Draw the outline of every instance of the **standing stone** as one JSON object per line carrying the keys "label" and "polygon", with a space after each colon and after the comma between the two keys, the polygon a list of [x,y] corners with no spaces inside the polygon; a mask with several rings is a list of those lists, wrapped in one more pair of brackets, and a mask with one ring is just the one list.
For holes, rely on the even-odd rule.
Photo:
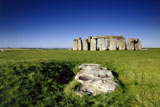
{"label": "standing stone", "polygon": [[90,49],[91,45],[91,41],[92,37],[90,36],[88,36],[88,50],[92,50]]}
{"label": "standing stone", "polygon": [[92,37],[90,36],[88,36],[88,42],[91,42]]}
{"label": "standing stone", "polygon": [[83,44],[83,50],[88,50],[88,39],[84,39]]}
{"label": "standing stone", "polygon": [[142,46],[141,41],[139,41],[135,43],[135,50],[141,50]]}
{"label": "standing stone", "polygon": [[124,38],[120,39],[118,39],[117,44],[117,48],[120,50],[125,50],[126,48],[126,39]]}
{"label": "standing stone", "polygon": [[90,49],[92,51],[96,51],[97,49],[97,39],[96,38],[92,38],[91,40]]}
{"label": "standing stone", "polygon": [[109,50],[116,50],[117,46],[116,39],[114,38],[110,38],[110,45]]}
{"label": "standing stone", "polygon": [[110,43],[110,39],[108,37],[107,42],[107,48],[109,51]]}
{"label": "standing stone", "polygon": [[73,41],[73,50],[78,50],[78,41],[79,40],[75,39]]}
{"label": "standing stone", "polygon": [[128,38],[127,49],[130,50],[135,50],[135,39],[133,38]]}
{"label": "standing stone", "polygon": [[142,44],[140,40],[138,44],[137,43],[138,47],[138,50],[141,50],[142,48]]}
{"label": "standing stone", "polygon": [[82,42],[81,38],[78,38],[78,50],[83,50]]}
{"label": "standing stone", "polygon": [[99,49],[101,50],[105,50],[106,49],[105,46],[105,38],[100,38],[99,45]]}

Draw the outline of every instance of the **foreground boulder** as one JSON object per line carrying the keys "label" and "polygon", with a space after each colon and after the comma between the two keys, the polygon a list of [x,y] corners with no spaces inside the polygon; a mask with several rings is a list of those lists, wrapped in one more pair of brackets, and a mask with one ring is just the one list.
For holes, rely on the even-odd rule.
{"label": "foreground boulder", "polygon": [[107,70],[108,69],[104,67],[100,67],[100,65],[98,64],[83,64],[79,66],[79,70],[80,70],[77,74],[75,78],[80,84],[81,82],[81,85],[79,89],[77,91],[78,94],[81,95],[83,94],[88,95],[93,95],[93,96],[98,94],[102,92],[103,93],[107,93],[115,90],[117,84],[116,84],[114,80],[114,76],[113,76],[111,71]]}

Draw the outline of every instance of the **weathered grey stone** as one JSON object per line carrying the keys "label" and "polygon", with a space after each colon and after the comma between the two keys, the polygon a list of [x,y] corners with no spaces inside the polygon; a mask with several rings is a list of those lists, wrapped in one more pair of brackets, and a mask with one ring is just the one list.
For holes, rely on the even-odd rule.
{"label": "weathered grey stone", "polygon": [[88,41],[90,44],[92,37],[91,36],[88,36]]}
{"label": "weathered grey stone", "polygon": [[97,49],[97,39],[96,38],[92,38],[91,40],[90,49],[92,51],[96,51]]}
{"label": "weathered grey stone", "polygon": [[[129,50],[141,50],[142,46],[142,45],[141,41],[137,38],[128,38],[127,48],[126,46],[126,39],[122,37],[124,36],[117,36],[115,35],[109,36],[105,35],[107,36],[92,36],[94,37],[88,36],[88,42],[85,40],[83,44],[81,38],[75,39],[74,38],[73,45],[73,50],[88,50],[94,51],[99,50],[107,50],[105,49],[112,50],[117,50],[117,49],[121,50],[125,50],[126,48]],[[101,39],[99,41],[99,48],[97,48],[97,39]],[[106,49],[105,43],[105,39],[107,39],[107,47]],[[88,45],[88,49],[87,47]],[[84,49],[83,48],[84,46]]]}
{"label": "weathered grey stone", "polygon": [[97,38],[95,39],[104,38],[108,38],[106,39],[110,38],[113,38],[120,39],[124,37],[121,35],[107,35],[105,36],[94,36],[91,38]]}
{"label": "weathered grey stone", "polygon": [[141,41],[137,38],[129,38],[128,40],[127,49],[130,50],[141,50],[142,46]]}
{"label": "weathered grey stone", "polygon": [[100,38],[99,45],[99,50],[106,50],[105,45],[105,38]]}
{"label": "weathered grey stone", "polygon": [[110,38],[110,45],[109,50],[116,50],[117,48],[117,40],[114,38]]}
{"label": "weathered grey stone", "polygon": [[83,44],[83,50],[88,50],[88,39],[84,39]]}
{"label": "weathered grey stone", "polygon": [[138,38],[134,38],[134,42],[137,43],[139,42],[139,39]]}
{"label": "weathered grey stone", "polygon": [[120,39],[118,39],[117,42],[117,48],[120,50],[125,50],[126,48],[126,39],[124,38]]}
{"label": "weathered grey stone", "polygon": [[142,50],[142,45],[141,41],[139,41],[138,46],[138,50]]}
{"label": "weathered grey stone", "polygon": [[141,41],[137,41],[139,42],[135,42],[135,50],[141,50],[142,46]]}
{"label": "weathered grey stone", "polygon": [[73,41],[73,50],[78,50],[78,41],[79,40],[75,39]]}
{"label": "weathered grey stone", "polygon": [[79,66],[79,70],[80,70],[76,76],[75,78],[80,84],[81,82],[81,86],[78,90],[77,88],[77,93],[80,95],[84,94],[89,95],[93,95],[93,96],[98,94],[101,93],[106,93],[114,91],[117,85],[114,80],[114,76],[113,76],[111,71],[107,70],[107,68],[103,67],[102,66],[101,68],[99,64],[83,64]]}
{"label": "weathered grey stone", "polygon": [[83,47],[81,38],[78,38],[78,50],[83,50]]}
{"label": "weathered grey stone", "polygon": [[135,50],[135,39],[133,38],[128,38],[127,49],[130,50]]}
{"label": "weathered grey stone", "polygon": [[107,41],[107,48],[109,51],[110,43],[110,38],[108,38]]}

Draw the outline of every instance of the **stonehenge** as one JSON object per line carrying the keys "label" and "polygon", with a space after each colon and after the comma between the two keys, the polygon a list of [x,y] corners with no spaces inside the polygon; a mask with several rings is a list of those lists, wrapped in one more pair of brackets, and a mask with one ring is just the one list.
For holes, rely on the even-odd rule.
{"label": "stonehenge", "polygon": [[[137,38],[128,38],[128,42],[126,44],[126,38],[122,37],[124,36],[118,35],[109,35],[105,36],[88,36],[88,39],[84,39],[83,42],[81,38],[74,39],[73,42],[73,50],[75,50],[94,51],[101,50],[99,51],[110,50],[140,50],[142,49],[142,45],[141,41]],[[99,43],[99,47],[97,46]]]}

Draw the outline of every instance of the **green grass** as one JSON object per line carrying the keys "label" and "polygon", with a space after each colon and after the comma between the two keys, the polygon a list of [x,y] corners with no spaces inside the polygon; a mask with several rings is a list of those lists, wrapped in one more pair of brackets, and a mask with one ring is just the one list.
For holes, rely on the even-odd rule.
{"label": "green grass", "polygon": [[[128,106],[144,106],[149,107],[160,106],[160,49],[148,49],[150,50],[134,51],[83,51],[61,50],[8,50],[5,52],[0,52],[0,106],[52,106],[50,105],[59,106]],[[119,85],[114,92],[107,94],[100,94],[96,96],[85,96],[79,97],[74,91],[78,84],[77,82],[73,80],[74,77],[77,72],[77,66],[83,63],[98,63],[110,69],[113,73],[117,75],[115,78]]]}

